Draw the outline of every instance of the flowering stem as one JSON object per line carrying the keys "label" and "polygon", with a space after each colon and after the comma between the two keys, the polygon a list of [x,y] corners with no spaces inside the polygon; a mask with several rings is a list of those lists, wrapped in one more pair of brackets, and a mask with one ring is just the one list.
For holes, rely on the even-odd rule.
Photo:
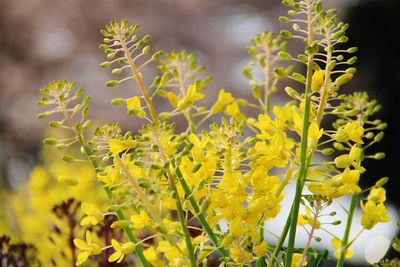
{"label": "flowering stem", "polygon": [[220,247],[218,240],[218,239],[201,212],[199,207],[196,201],[193,196],[193,195],[180,170],[179,167],[176,167],[175,170],[177,177],[178,177],[183,189],[184,189],[185,193],[188,197],[191,204],[195,213],[195,215],[202,225],[203,229],[204,229],[215,246],[217,246],[219,251],[222,255],[226,257],[229,255],[227,251],[222,247]]}
{"label": "flowering stem", "polygon": [[[286,266],[291,266],[297,227],[297,223],[301,198],[308,166],[309,160],[312,156],[312,153],[308,159],[307,154],[307,144],[309,123],[310,111],[310,98],[311,86],[313,70],[314,59],[314,55],[310,53],[308,56],[307,69],[307,73],[305,93],[305,102],[302,132],[300,150],[300,165],[297,178],[295,195],[293,204],[290,216],[291,216],[291,223],[290,228],[288,245],[286,257]],[[313,5],[311,1],[307,0],[307,13],[308,35],[308,45],[311,46],[313,42],[312,13],[312,9]]]}
{"label": "flowering stem", "polygon": [[[84,151],[92,166],[95,172],[96,173],[100,172],[98,164],[96,160],[92,156],[93,154],[90,148],[85,144],[82,132],[78,131],[75,127],[71,117],[66,110],[64,103],[59,99],[59,105],[66,120]],[[135,253],[139,258],[144,267],[150,267],[150,264],[144,256],[142,248],[139,246],[135,246]],[[131,229],[127,226],[122,228],[123,229],[129,240],[134,243],[137,243],[138,241],[131,231]],[[116,213],[118,220],[125,220],[125,217],[121,210],[117,208]],[[112,200],[112,194],[111,190],[103,185],[103,189],[104,189],[109,199]]]}
{"label": "flowering stem", "polygon": [[352,194],[351,200],[346,226],[344,235],[341,243],[341,247],[340,256],[336,266],[339,267],[343,267],[345,258],[345,255],[348,243],[351,227],[352,222],[355,209],[357,201],[358,194],[354,193]]}
{"label": "flowering stem", "polygon": [[147,91],[140,73],[133,60],[128,48],[126,44],[125,38],[120,33],[117,37],[117,38],[121,45],[130,68],[135,78],[137,84],[142,94],[148,108],[149,108],[152,119],[155,124],[159,124],[159,118],[154,106],[154,105]]}

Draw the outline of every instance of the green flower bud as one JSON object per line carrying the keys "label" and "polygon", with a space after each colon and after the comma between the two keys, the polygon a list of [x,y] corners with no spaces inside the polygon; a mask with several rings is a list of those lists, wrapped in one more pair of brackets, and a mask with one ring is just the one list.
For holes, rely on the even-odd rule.
{"label": "green flower bud", "polygon": [[375,136],[374,141],[374,142],[378,142],[381,141],[384,136],[384,132],[380,132]]}
{"label": "green flower bud", "polygon": [[280,16],[279,18],[279,22],[280,21],[284,23],[289,23],[290,21],[290,19],[289,18],[284,16]]}
{"label": "green flower bud", "polygon": [[375,184],[376,187],[383,187],[389,180],[389,178],[387,177],[383,177],[379,179]]}
{"label": "green flower bud", "polygon": [[374,138],[374,133],[372,132],[368,132],[365,136],[366,139],[370,139]]}
{"label": "green flower bud", "polygon": [[283,78],[288,76],[287,71],[286,73],[285,69],[280,67],[281,68],[275,68],[274,71],[276,75],[280,78]]}
{"label": "green flower bud", "polygon": [[144,55],[148,54],[151,50],[151,48],[148,44],[148,46],[145,46],[142,50],[142,54]]}
{"label": "green flower bud", "polygon": [[345,149],[344,145],[338,142],[334,142],[333,146],[336,150],[341,151],[343,151]]}
{"label": "green flower bud", "polygon": [[378,125],[377,128],[378,130],[382,130],[386,129],[388,125],[386,124],[388,123],[382,123]]}
{"label": "green flower bud", "polygon": [[119,85],[119,81],[115,80],[111,80],[109,81],[108,81],[104,84],[108,87],[114,87]]}
{"label": "green flower bud", "polygon": [[292,55],[289,53],[284,51],[280,51],[278,54],[278,57],[282,60],[292,60]]}
{"label": "green flower bud", "polygon": [[296,99],[300,98],[300,96],[298,92],[292,88],[287,86],[286,88],[285,86],[285,92],[291,97]]}
{"label": "green flower bud", "polygon": [[43,143],[47,145],[56,145],[57,143],[57,139],[53,138],[47,138],[43,140]]}
{"label": "green flower bud", "polygon": [[69,163],[74,161],[76,159],[72,156],[68,155],[64,155],[62,159],[67,162],[69,162]]}
{"label": "green flower bud", "polygon": [[125,100],[122,98],[116,98],[112,99],[111,103],[114,105],[121,105],[123,104]]}
{"label": "green flower bud", "polygon": [[346,63],[350,65],[354,64],[357,60],[357,57],[355,56],[351,58],[350,58]]}
{"label": "green flower bud", "polygon": [[286,30],[282,30],[280,33],[281,35],[289,39],[292,38],[293,35],[290,31]]}
{"label": "green flower bud", "polygon": [[326,148],[322,150],[322,154],[325,155],[331,155],[336,151],[332,148]]}
{"label": "green flower bud", "polygon": [[43,112],[45,113],[41,113],[37,115],[37,118],[42,119],[42,118],[46,118],[50,115],[52,114],[49,112]]}
{"label": "green flower bud", "polygon": [[63,126],[61,125],[63,124],[58,121],[51,121],[48,123],[50,127],[59,128],[61,126]]}
{"label": "green flower bud", "polygon": [[114,69],[113,69],[111,73],[111,74],[116,75],[117,75],[121,74],[122,70],[118,68]]}
{"label": "green flower bud", "polygon": [[151,59],[154,60],[158,60],[163,56],[164,52],[162,51],[156,51],[158,52],[154,53]]}
{"label": "green flower bud", "polygon": [[198,163],[192,168],[191,173],[196,173],[202,166],[202,164],[200,163]]}
{"label": "green flower bud", "polygon": [[374,159],[379,160],[384,159],[386,155],[384,154],[386,153],[380,152],[379,152],[374,155]]}
{"label": "green flower bud", "polygon": [[259,98],[260,100],[262,96],[261,93],[260,88],[256,85],[252,85],[254,86],[251,86],[252,94],[254,98],[258,100]]}
{"label": "green flower bud", "polygon": [[114,222],[113,222],[110,227],[113,229],[121,229],[128,226],[129,225],[129,221],[127,220],[119,220]]}
{"label": "green flower bud", "polygon": [[151,184],[147,179],[143,178],[139,178],[138,181],[140,187],[145,188],[146,188],[146,189],[151,187]]}
{"label": "green flower bud", "polygon": [[348,51],[346,52],[350,53],[354,53],[358,51],[358,48],[356,47],[352,47],[346,50]]}
{"label": "green flower bud", "polygon": [[306,79],[307,78],[303,77],[305,76],[299,73],[293,73],[293,79],[299,82],[304,84]]}
{"label": "green flower bud", "polygon": [[353,74],[351,73],[346,73],[340,76],[335,80],[335,84],[338,86],[344,85],[345,84],[349,82],[350,82],[353,77]]}
{"label": "green flower bud", "polygon": [[245,67],[242,69],[242,74],[247,78],[249,79],[253,79],[253,76],[251,72],[251,69],[247,67]]}

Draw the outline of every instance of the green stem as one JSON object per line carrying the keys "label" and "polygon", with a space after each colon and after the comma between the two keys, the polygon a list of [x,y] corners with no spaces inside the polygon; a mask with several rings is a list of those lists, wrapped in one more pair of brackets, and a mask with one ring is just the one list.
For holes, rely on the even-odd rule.
{"label": "green stem", "polygon": [[[312,157],[312,152],[308,158],[307,155],[307,144],[310,115],[310,96],[314,61],[314,57],[313,53],[308,55],[305,95],[305,103],[302,130],[300,150],[300,166],[297,179],[295,196],[290,217],[291,215],[291,221],[286,259],[286,266],[292,266],[292,258],[296,235],[297,225],[300,203],[302,193],[305,181],[308,165]],[[312,46],[314,39],[314,35],[312,23],[313,19],[313,5],[310,0],[306,0],[307,8],[308,46]]]}
{"label": "green stem", "polygon": [[175,193],[176,203],[178,216],[184,233],[185,239],[186,244],[189,255],[190,261],[192,267],[197,267],[197,263],[195,258],[194,249],[191,239],[189,231],[186,224],[185,217],[178,192],[177,188],[176,187],[174,183],[174,187],[173,189]]}
{"label": "green stem", "polygon": [[[283,229],[281,235],[270,259],[269,262],[268,266],[271,267],[273,266],[273,262],[278,256],[284,242],[288,233],[291,221],[291,216],[289,216]],[[290,215],[292,212],[291,210]]]}
{"label": "green stem", "polygon": [[179,179],[179,181],[193,208],[196,217],[202,225],[203,228],[206,232],[213,243],[218,249],[222,255],[226,257],[230,255],[228,253],[222,246],[221,248],[218,239],[213,231],[200,211],[200,209],[195,199],[194,198],[192,193],[181,172],[178,166],[175,169],[176,174]]}
{"label": "green stem", "polygon": [[295,196],[291,213],[291,221],[288,248],[286,259],[286,266],[291,266],[292,258],[293,251],[294,247],[299,209],[302,191],[304,186],[304,180],[306,176],[309,159],[307,157],[307,143],[309,123],[310,111],[310,94],[311,84],[313,69],[313,57],[314,56],[310,55],[308,60],[307,71],[307,81],[305,95],[305,104],[303,121],[301,141],[300,150],[300,166],[297,179],[296,186]]}
{"label": "green stem", "polygon": [[355,193],[351,196],[351,201],[348,215],[347,220],[345,232],[341,243],[341,247],[340,256],[336,266],[338,267],[342,267],[344,266],[345,256],[346,252],[352,223],[354,213],[357,201],[357,196],[359,196]]}

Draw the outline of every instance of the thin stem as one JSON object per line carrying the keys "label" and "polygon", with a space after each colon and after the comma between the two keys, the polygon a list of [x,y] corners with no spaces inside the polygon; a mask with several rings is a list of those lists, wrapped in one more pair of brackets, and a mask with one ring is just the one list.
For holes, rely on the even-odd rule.
{"label": "thin stem", "polygon": [[175,170],[175,172],[178,178],[185,193],[189,199],[190,202],[195,213],[196,214],[194,214],[202,225],[203,228],[215,246],[218,247],[219,252],[224,256],[227,257],[229,254],[224,248],[220,246],[218,239],[206,220],[201,212],[199,207],[196,201],[193,196],[193,195],[180,170],[176,165]]}
{"label": "thin stem", "polygon": [[284,242],[288,233],[291,223],[291,218],[290,214],[292,213],[293,205],[292,206],[292,207],[285,225],[277,244],[274,249],[273,253],[270,259],[269,258],[269,262],[268,266],[271,267],[273,266],[273,260],[277,258]]}
{"label": "thin stem", "polygon": [[[298,179],[297,177],[295,196],[292,208],[291,217],[291,223],[290,228],[288,245],[286,257],[286,266],[291,266],[297,227],[297,223],[299,211],[301,197],[304,185],[304,180],[306,176],[308,160],[307,155],[307,144],[309,123],[310,111],[310,97],[311,85],[313,70],[313,54],[308,55],[307,70],[306,86],[305,91],[305,104],[303,121],[301,141],[300,150],[300,167],[298,173]],[[312,12],[312,4],[310,0],[306,0],[307,8],[308,32],[308,45],[312,45],[313,41]],[[311,153],[310,157],[313,155]]]}
{"label": "thin stem", "polygon": [[311,226],[311,229],[309,235],[308,240],[304,249],[303,252],[301,260],[298,266],[301,267],[302,267],[307,255],[308,249],[310,248],[311,244],[318,221],[318,218],[321,206],[320,205],[320,201],[318,201],[316,206],[315,211],[313,222]]}
{"label": "thin stem", "polygon": [[346,224],[345,232],[341,243],[341,247],[340,256],[336,266],[338,267],[342,267],[344,266],[345,256],[351,228],[351,226],[356,205],[357,201],[357,196],[359,196],[355,193],[354,193],[351,198],[350,208],[349,211]]}
{"label": "thin stem", "polygon": [[[167,169],[166,174],[168,178],[169,184],[171,188],[175,194],[175,201],[177,209],[178,216],[182,227],[189,256],[191,266],[196,267],[197,263],[195,258],[194,249],[191,238],[188,228],[180,199],[179,192],[176,186],[176,182],[174,177],[169,169]],[[153,138],[154,136],[155,141],[159,147],[161,156],[162,158],[165,162],[167,161],[166,154],[165,154],[157,133],[153,131]]]}
{"label": "thin stem", "polygon": [[159,124],[159,118],[154,106],[154,105],[149,95],[145,86],[141,75],[133,60],[128,48],[126,44],[125,38],[120,33],[117,37],[121,45],[126,58],[129,65],[133,74],[135,77],[136,82],[143,96],[148,108],[149,108],[152,119],[155,124]]}
{"label": "thin stem", "polygon": [[331,69],[329,67],[332,57],[332,50],[334,49],[331,49],[332,45],[331,46],[330,30],[328,27],[326,30],[329,37],[328,39],[327,37],[327,54],[326,67],[325,72],[324,83],[321,89],[321,99],[318,108],[316,119],[316,121],[318,125],[321,123],[325,108],[328,95],[328,85],[330,82]]}

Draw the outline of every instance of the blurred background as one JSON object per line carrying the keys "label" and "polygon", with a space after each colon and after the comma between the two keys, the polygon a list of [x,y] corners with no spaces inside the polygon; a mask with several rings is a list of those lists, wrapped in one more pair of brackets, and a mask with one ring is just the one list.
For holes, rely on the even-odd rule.
{"label": "blurred background", "polygon": [[[59,79],[74,80],[79,87],[84,87],[93,98],[91,112],[106,122],[121,122],[125,130],[136,129],[123,109],[109,105],[111,98],[127,94],[126,88],[106,88],[103,83],[110,78],[109,71],[97,67],[105,58],[98,46],[103,40],[99,30],[111,20],[126,18],[132,23],[141,24],[141,33],[149,33],[153,38],[152,47],[166,51],[184,49],[197,54],[199,63],[207,67],[206,73],[214,77],[209,90],[210,98],[215,98],[220,87],[230,90],[238,97],[249,98],[251,93],[246,79],[242,77],[241,70],[249,61],[245,47],[256,34],[265,31],[279,32],[283,25],[278,20],[279,15],[287,14],[280,0],[121,0],[117,1],[105,0],[0,0],[0,174],[0,187],[12,190],[26,182],[33,167],[39,160],[38,155],[47,124],[36,119],[36,114],[42,110],[34,105],[39,98],[38,90],[52,80]],[[398,36],[400,23],[396,13],[400,8],[400,0],[328,0],[324,6],[339,8],[339,17],[350,24],[348,34],[351,46],[359,46],[357,67],[359,73],[346,89],[351,91],[366,90],[384,106],[379,116],[389,124],[384,140],[374,150],[386,152],[386,160],[367,163],[367,171],[363,178],[364,187],[372,184],[380,177],[387,176],[391,178],[387,188],[391,211],[397,214],[399,206],[400,172],[398,166],[400,162],[400,123],[398,106],[400,102],[400,85],[398,81],[400,70],[400,55],[398,51]],[[361,247],[354,262],[355,266],[366,266],[364,252]],[[155,70],[148,70],[148,83],[155,74]],[[301,48],[294,46],[293,50],[299,52]],[[374,238],[381,235],[382,229]],[[391,235],[397,231],[392,228]]]}

